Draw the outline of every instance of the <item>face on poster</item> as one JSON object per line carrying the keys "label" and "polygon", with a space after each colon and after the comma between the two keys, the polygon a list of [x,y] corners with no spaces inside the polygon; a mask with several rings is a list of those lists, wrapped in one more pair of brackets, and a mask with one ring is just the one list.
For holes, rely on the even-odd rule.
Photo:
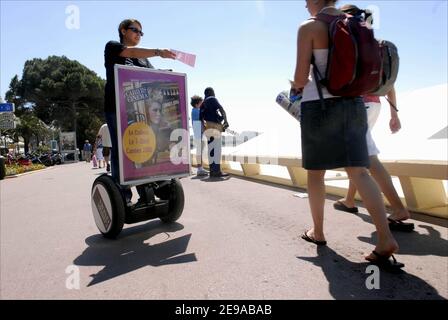
{"label": "face on poster", "polygon": [[72,151],[76,149],[76,145],[75,140],[76,142],[76,136],[75,132],[61,132],[60,135],[60,139],[61,151]]}
{"label": "face on poster", "polygon": [[119,151],[120,183],[124,185],[139,184],[189,175],[190,170],[189,155],[189,139],[187,113],[186,84],[186,75],[183,74],[129,66],[115,65],[115,79],[117,114],[117,124]]}

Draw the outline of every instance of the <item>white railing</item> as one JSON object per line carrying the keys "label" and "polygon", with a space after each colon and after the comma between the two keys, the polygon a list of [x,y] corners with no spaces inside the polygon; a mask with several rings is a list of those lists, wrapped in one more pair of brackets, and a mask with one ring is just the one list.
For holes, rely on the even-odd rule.
{"label": "white railing", "polygon": [[[402,200],[411,211],[423,213],[430,215],[448,219],[448,202],[446,190],[443,184],[444,180],[448,180],[448,161],[442,161],[391,160],[382,162],[384,166],[391,176],[398,177],[401,185],[404,197]],[[307,188],[307,175],[306,170],[302,168],[302,162],[300,158],[284,157],[275,158],[267,156],[259,156],[249,155],[245,156],[228,154],[223,156],[223,161],[221,165],[223,171],[236,175],[269,182],[300,188]],[[286,168],[289,174],[288,178],[270,175],[262,174],[261,166],[270,164],[281,166]],[[336,178],[326,179],[326,193],[335,195],[344,196],[348,188],[345,187],[330,185],[330,181]],[[191,157],[193,166],[196,164],[196,156],[192,152]],[[347,180],[347,177],[341,175],[337,180]],[[204,158],[204,164],[207,168],[207,160]],[[334,171],[343,171],[343,169],[337,169]],[[235,168],[235,164],[239,164],[239,167]]]}

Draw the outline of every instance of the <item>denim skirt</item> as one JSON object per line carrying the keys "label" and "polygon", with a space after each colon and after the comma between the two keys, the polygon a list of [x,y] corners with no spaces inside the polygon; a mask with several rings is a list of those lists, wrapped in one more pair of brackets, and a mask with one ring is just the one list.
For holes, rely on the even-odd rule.
{"label": "denim skirt", "polygon": [[365,106],[361,97],[339,97],[326,99],[323,107],[320,100],[303,102],[301,108],[301,136],[302,158],[303,167],[308,170],[322,170],[346,167],[369,167],[369,162],[366,139],[367,125],[367,118]]}

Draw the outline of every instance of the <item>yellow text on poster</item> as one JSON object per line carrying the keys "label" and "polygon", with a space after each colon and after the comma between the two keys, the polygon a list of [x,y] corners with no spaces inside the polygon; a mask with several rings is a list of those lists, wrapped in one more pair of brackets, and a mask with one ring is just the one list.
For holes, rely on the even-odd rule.
{"label": "yellow text on poster", "polygon": [[143,163],[151,159],[155,151],[156,147],[156,140],[155,135],[152,129],[146,123],[142,122],[138,122],[130,125],[125,131],[123,137],[123,148],[124,152],[129,159],[135,163]]}

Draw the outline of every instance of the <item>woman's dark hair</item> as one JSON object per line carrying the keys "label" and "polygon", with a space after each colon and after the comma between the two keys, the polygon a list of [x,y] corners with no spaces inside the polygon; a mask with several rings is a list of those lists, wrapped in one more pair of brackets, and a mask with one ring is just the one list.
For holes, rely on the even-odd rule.
{"label": "woman's dark hair", "polygon": [[207,87],[204,92],[205,97],[214,96],[215,94],[214,89],[210,87]]}
{"label": "woman's dark hair", "polygon": [[196,105],[202,101],[203,101],[202,97],[201,97],[197,95],[193,95],[195,96],[191,97],[191,101],[190,103],[192,107],[196,107]]}
{"label": "woman's dark hair", "polygon": [[351,15],[356,15],[361,9],[355,5],[349,4],[345,4],[339,9],[342,11]]}
{"label": "woman's dark hair", "polygon": [[368,10],[363,10],[358,7],[355,5],[350,4],[346,4],[339,9],[345,13],[346,13],[355,17],[358,17],[364,21],[367,21],[370,17],[370,22],[371,26],[373,23],[373,19],[372,14],[373,13]]}
{"label": "woman's dark hair", "polygon": [[140,27],[141,29],[142,27],[142,26],[140,22],[138,20],[134,19],[124,19],[119,25],[118,30],[120,41],[120,43],[123,43],[123,36],[121,32],[122,29],[127,29],[134,23],[138,24]]}

